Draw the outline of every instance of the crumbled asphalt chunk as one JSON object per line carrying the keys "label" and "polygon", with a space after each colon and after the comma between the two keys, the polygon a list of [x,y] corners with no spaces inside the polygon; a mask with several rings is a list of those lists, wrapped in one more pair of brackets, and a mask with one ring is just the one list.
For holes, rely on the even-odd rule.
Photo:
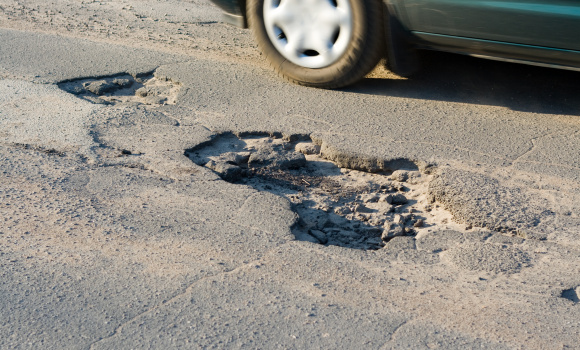
{"label": "crumbled asphalt chunk", "polygon": [[229,162],[221,161],[210,160],[205,166],[213,170],[221,176],[224,180],[232,182],[239,180],[242,176],[244,172],[243,169],[236,165]]}
{"label": "crumbled asphalt chunk", "polygon": [[360,197],[364,203],[374,203],[379,201],[380,198],[381,197],[376,194],[368,194]]}
{"label": "crumbled asphalt chunk", "polygon": [[251,153],[249,152],[235,153],[237,152],[228,152],[219,156],[219,159],[232,164],[241,165],[245,163],[248,163]]}
{"label": "crumbled asphalt chunk", "polygon": [[304,154],[292,151],[286,151],[279,148],[274,148],[269,150],[260,150],[251,154],[248,160],[248,166],[251,168],[269,167],[281,169],[298,169],[306,165],[306,159]]}
{"label": "crumbled asphalt chunk", "polygon": [[320,146],[317,145],[310,142],[301,142],[295,145],[297,146],[295,147],[296,151],[302,153],[306,155],[311,155],[320,153]]}
{"label": "crumbled asphalt chunk", "polygon": [[408,201],[406,197],[402,194],[398,193],[399,194],[390,194],[386,196],[385,200],[388,204],[399,205],[406,204]]}
{"label": "crumbled asphalt chunk", "polygon": [[391,177],[394,181],[403,182],[407,181],[409,177],[409,173],[407,171],[401,170],[395,170],[391,175]]}
{"label": "crumbled asphalt chunk", "polygon": [[326,234],[322,231],[316,229],[312,229],[307,232],[320,242],[320,244],[324,244],[328,243],[328,238]]}
{"label": "crumbled asphalt chunk", "polygon": [[539,224],[543,221],[548,221],[554,218],[555,214],[547,209],[548,203],[544,202],[541,198],[528,195],[519,188],[502,186],[496,179],[480,174],[460,170],[444,169],[429,185],[429,194],[437,201],[443,203],[446,209],[450,211],[458,222],[477,227],[483,227],[495,231],[516,234],[520,232],[529,232],[529,238],[533,238],[533,233],[539,230]]}
{"label": "crumbled asphalt chunk", "polygon": [[158,96],[150,96],[148,95],[146,99],[145,97],[145,104],[152,105],[162,105],[166,104],[167,100],[167,98]]}
{"label": "crumbled asphalt chunk", "polygon": [[102,95],[106,93],[112,92],[118,88],[118,86],[112,82],[105,80],[101,80],[92,82],[88,83],[85,83],[84,86],[86,90],[96,95]]}
{"label": "crumbled asphalt chunk", "polygon": [[146,88],[142,87],[135,91],[136,96],[141,97],[143,98],[148,96],[148,92]]}
{"label": "crumbled asphalt chunk", "polygon": [[134,81],[130,79],[124,79],[116,78],[118,79],[113,79],[113,84],[115,84],[121,87],[122,88],[126,88],[130,87],[133,83]]}
{"label": "crumbled asphalt chunk", "polygon": [[381,238],[383,241],[388,242],[395,237],[402,236],[406,235],[405,234],[404,228],[401,224],[397,223],[391,222],[386,224],[382,233]]}

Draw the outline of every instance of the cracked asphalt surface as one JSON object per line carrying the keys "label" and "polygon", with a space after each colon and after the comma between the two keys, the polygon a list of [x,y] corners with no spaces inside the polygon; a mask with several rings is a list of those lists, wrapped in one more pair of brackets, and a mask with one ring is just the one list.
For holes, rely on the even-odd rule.
{"label": "cracked asphalt surface", "polygon": [[[400,79],[379,68],[357,85],[333,92],[290,85],[277,79],[257,52],[248,31],[221,24],[219,11],[206,1],[72,1],[0,0],[0,319],[0,349],[241,348],[401,348],[578,349],[580,336],[580,108],[577,73],[428,53],[424,71],[411,80]],[[435,176],[429,188],[434,200],[452,214],[455,219],[416,236],[397,236],[376,251],[298,241],[291,230],[300,220],[288,200],[277,194],[227,182],[208,168],[194,164],[184,153],[224,133],[272,135],[289,139],[307,136],[320,146],[322,156],[344,168],[389,172],[410,166]],[[173,105],[145,105],[128,101],[113,105],[89,102],[59,88],[59,84],[74,80],[152,74],[157,80],[180,84]]]}

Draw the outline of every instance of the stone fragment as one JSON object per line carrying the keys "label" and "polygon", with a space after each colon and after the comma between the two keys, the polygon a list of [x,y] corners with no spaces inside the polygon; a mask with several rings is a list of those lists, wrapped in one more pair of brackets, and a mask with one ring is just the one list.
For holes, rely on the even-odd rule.
{"label": "stone fragment", "polygon": [[385,216],[387,216],[392,210],[393,206],[386,203],[379,208],[379,214]]}
{"label": "stone fragment", "polygon": [[101,80],[97,81],[93,81],[95,82],[88,83],[85,85],[85,89],[90,92],[97,95],[102,95],[106,93],[111,92],[117,89],[119,87],[118,86],[112,83],[105,80]]}
{"label": "stone fragment", "polygon": [[349,221],[345,218],[341,216],[335,214],[331,214],[327,216],[329,220],[326,226],[329,227],[343,227],[347,226],[348,222]]}
{"label": "stone fragment", "polygon": [[316,228],[321,229],[323,229],[327,225],[329,220],[327,215],[323,215],[325,216],[320,216],[316,222]]}
{"label": "stone fragment", "polygon": [[326,213],[333,211],[332,207],[325,204],[322,204],[315,206],[314,209],[320,210]]}
{"label": "stone fragment", "polygon": [[244,173],[243,169],[236,165],[221,161],[210,160],[205,166],[213,170],[221,176],[224,180],[232,182],[238,180],[242,177]]}
{"label": "stone fragment", "polygon": [[354,211],[358,213],[370,213],[374,212],[374,210],[365,206],[366,205],[360,204],[356,204],[354,208]]}
{"label": "stone fragment", "polygon": [[386,223],[384,227],[384,229],[382,233],[381,238],[383,241],[387,242],[393,238],[399,236],[404,236],[405,232],[402,226],[398,224],[394,223]]}
{"label": "stone fragment", "polygon": [[423,227],[425,223],[423,219],[419,219],[412,225],[417,228]]}
{"label": "stone fragment", "polygon": [[405,182],[409,178],[409,174],[407,171],[401,170],[396,170],[398,171],[394,171],[391,175],[391,179],[395,181],[401,182]]}
{"label": "stone fragment", "polygon": [[376,226],[380,226],[384,224],[385,220],[386,219],[373,217],[367,222],[371,225]]}
{"label": "stone fragment", "polygon": [[389,195],[381,195],[379,198],[378,202],[387,202],[387,199]]}
{"label": "stone fragment", "polygon": [[354,219],[364,222],[368,221],[369,217],[369,214],[367,213],[356,213],[354,217]]}
{"label": "stone fragment", "polygon": [[409,171],[408,174],[408,179],[405,181],[409,184],[415,184],[419,183],[422,175],[421,174],[419,171]]}
{"label": "stone fragment", "polygon": [[129,79],[125,79],[117,78],[113,80],[112,83],[117,85],[121,87],[122,88],[127,88],[133,85],[133,81]]}
{"label": "stone fragment", "polygon": [[392,188],[397,191],[402,192],[408,192],[406,191],[410,190],[401,183],[397,183],[397,182],[392,184]]}
{"label": "stone fragment", "polygon": [[310,142],[303,142],[296,144],[295,149],[296,151],[306,155],[311,155],[320,153],[320,146],[317,145]]}
{"label": "stone fragment", "polygon": [[306,159],[304,154],[296,152],[288,152],[284,151],[280,152],[272,149],[263,149],[251,154],[248,160],[248,166],[252,168],[269,167],[281,169],[297,169],[306,165]]}
{"label": "stone fragment", "polygon": [[308,231],[309,234],[318,240],[321,244],[325,244],[328,243],[328,238],[326,234],[322,231],[314,229],[312,229]]}
{"label": "stone fragment", "polygon": [[402,194],[388,194],[386,198],[386,202],[390,204],[397,205],[402,205],[407,203],[408,202],[406,197]]}
{"label": "stone fragment", "polygon": [[144,97],[143,98],[148,96],[148,93],[147,88],[143,87],[142,87],[135,91],[136,96],[140,97]]}
{"label": "stone fragment", "polygon": [[365,237],[380,237],[383,231],[382,227],[365,226],[360,228],[359,228],[358,232],[364,236]]}
{"label": "stone fragment", "polygon": [[371,237],[366,240],[366,243],[370,245],[369,249],[376,248],[372,246],[377,246],[377,248],[384,246],[384,244],[381,238],[379,237]]}
{"label": "stone fragment", "polygon": [[368,195],[363,195],[362,198],[361,198],[364,203],[373,203],[378,202],[380,198],[378,195],[374,194],[366,194]]}
{"label": "stone fragment", "polygon": [[344,216],[348,214],[352,213],[352,211],[349,207],[343,206],[344,207],[339,207],[334,209],[334,212],[339,215]]}
{"label": "stone fragment", "polygon": [[393,219],[393,221],[396,225],[397,224],[401,225],[405,223],[405,221],[402,215],[398,214],[396,214]]}

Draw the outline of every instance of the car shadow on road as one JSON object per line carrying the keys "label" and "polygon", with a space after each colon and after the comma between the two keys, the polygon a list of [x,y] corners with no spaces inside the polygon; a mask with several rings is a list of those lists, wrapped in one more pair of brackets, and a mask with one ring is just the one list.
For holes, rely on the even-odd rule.
{"label": "car shadow on road", "polygon": [[508,107],[513,110],[536,113],[573,115],[580,116],[580,72],[487,60],[460,55],[437,52],[423,52],[422,57],[422,69],[410,79],[402,79],[387,71],[377,70],[357,84],[342,90],[348,92],[410,98]]}

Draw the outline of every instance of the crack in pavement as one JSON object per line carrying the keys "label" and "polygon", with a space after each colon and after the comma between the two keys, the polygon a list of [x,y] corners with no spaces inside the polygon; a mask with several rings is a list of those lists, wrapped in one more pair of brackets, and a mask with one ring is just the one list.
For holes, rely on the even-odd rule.
{"label": "crack in pavement", "polygon": [[396,333],[400,331],[403,327],[412,322],[416,319],[413,318],[411,318],[403,322],[393,330],[388,341],[386,341],[384,345],[380,347],[381,350],[385,350],[389,348],[387,348],[388,343],[392,342],[394,339],[396,335]]}
{"label": "crack in pavement", "polygon": [[534,151],[537,146],[536,141],[540,140],[540,139],[549,137],[558,133],[559,133],[559,131],[555,131],[547,134],[538,136],[531,139],[530,140],[531,145],[528,150],[524,151],[521,155],[515,157],[511,162],[510,167],[514,166],[516,163],[521,162],[521,158],[522,158]]}
{"label": "crack in pavement", "polygon": [[[117,336],[123,331],[124,327],[140,318],[153,312],[179,299],[189,293],[194,286],[206,280],[225,275],[230,275],[236,273],[249,266],[259,264],[262,258],[260,258],[226,271],[209,276],[206,276],[195,281],[190,284],[181,291],[167,300],[137,315],[116,327],[114,331],[110,335],[90,343],[87,349],[92,350],[100,343]],[[265,252],[265,257],[270,251],[277,250],[289,243],[290,242],[285,242]]]}

